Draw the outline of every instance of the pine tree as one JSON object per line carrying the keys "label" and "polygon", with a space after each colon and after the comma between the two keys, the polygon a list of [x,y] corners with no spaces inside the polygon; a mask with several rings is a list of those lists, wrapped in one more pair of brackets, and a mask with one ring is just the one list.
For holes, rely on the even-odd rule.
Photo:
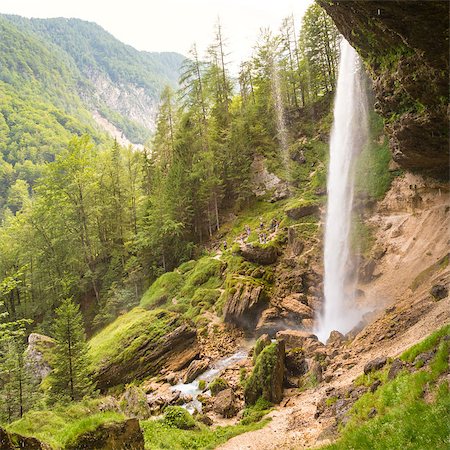
{"label": "pine tree", "polygon": [[82,398],[86,395],[92,394],[94,387],[92,382],[89,377],[88,372],[89,361],[88,354],[88,348],[85,336],[82,316],[78,306],[70,299],[66,299],[56,311],[56,316],[53,327],[53,336],[56,342],[55,351],[55,366],[51,375],[51,386],[52,400],[58,400],[68,397],[72,400],[78,400]]}

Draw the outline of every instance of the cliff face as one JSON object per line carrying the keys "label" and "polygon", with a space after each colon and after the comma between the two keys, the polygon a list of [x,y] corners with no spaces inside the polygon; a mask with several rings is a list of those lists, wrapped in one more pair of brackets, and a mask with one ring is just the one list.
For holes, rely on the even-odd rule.
{"label": "cliff face", "polygon": [[339,1],[317,0],[332,18],[340,31],[355,48],[365,61],[371,75],[377,101],[376,107],[385,120],[385,127],[389,138],[394,160],[403,168],[447,179],[449,158],[448,149],[448,67],[449,63],[448,50],[448,27],[449,5],[447,1]]}

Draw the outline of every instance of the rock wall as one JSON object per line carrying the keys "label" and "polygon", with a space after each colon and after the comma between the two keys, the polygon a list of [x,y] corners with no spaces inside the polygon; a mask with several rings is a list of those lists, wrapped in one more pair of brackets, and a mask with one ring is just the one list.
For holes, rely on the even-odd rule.
{"label": "rock wall", "polygon": [[364,60],[372,78],[376,101],[375,107],[385,119],[385,128],[389,138],[394,160],[403,168],[442,178],[449,178],[448,127],[448,71],[449,63],[448,44],[448,31],[449,3],[445,1],[341,1],[317,0],[332,18],[340,31],[355,48]]}

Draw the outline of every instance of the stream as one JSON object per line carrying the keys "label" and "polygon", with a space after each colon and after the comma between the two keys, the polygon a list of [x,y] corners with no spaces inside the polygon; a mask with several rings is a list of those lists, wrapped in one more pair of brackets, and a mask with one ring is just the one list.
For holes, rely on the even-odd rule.
{"label": "stream", "polygon": [[192,401],[186,403],[181,406],[187,409],[191,414],[196,410],[201,413],[202,405],[198,398],[200,394],[210,395],[210,391],[206,389],[202,391],[199,387],[200,380],[204,380],[207,386],[212,380],[214,380],[220,372],[230,366],[231,366],[248,357],[248,351],[244,349],[241,349],[227,357],[214,361],[209,369],[198,376],[193,382],[185,384],[186,383],[179,383],[171,387],[171,391],[179,391],[183,394],[192,396]]}

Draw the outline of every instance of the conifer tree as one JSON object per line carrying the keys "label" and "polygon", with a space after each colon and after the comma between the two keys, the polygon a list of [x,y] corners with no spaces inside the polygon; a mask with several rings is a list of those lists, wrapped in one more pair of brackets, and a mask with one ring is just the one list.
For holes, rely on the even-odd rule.
{"label": "conifer tree", "polygon": [[56,342],[55,349],[55,365],[51,375],[51,396],[53,401],[63,399],[68,397],[72,400],[78,400],[93,392],[93,384],[89,377],[88,370],[89,361],[88,354],[88,348],[85,336],[82,316],[78,306],[70,299],[66,299],[56,311],[56,316],[53,327],[53,336]]}

